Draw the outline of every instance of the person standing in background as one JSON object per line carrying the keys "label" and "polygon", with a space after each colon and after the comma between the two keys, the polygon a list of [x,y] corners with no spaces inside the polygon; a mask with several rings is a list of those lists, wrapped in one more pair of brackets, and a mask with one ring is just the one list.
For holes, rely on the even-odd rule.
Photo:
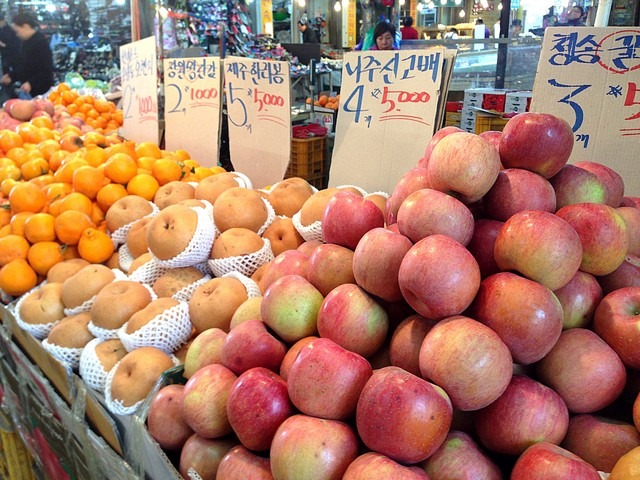
{"label": "person standing in background", "polygon": [[584,11],[583,7],[577,5],[572,7],[570,11],[566,15],[567,22],[561,25],[565,26],[586,26],[583,20],[584,15]]}
{"label": "person standing in background", "polygon": [[484,26],[484,38],[490,38],[491,34],[490,30],[489,29],[484,23],[483,19],[479,18],[477,20],[476,18],[475,25],[478,26]]}
{"label": "person standing in background", "polygon": [[40,31],[38,21],[28,13],[20,13],[12,18],[12,27],[17,36],[23,43],[17,62],[13,69],[3,75],[2,80],[3,85],[9,85],[14,82],[21,82],[20,91],[26,95],[35,96],[46,93],[54,83],[54,71],[53,58],[49,43],[44,34]]}
{"label": "person standing in background", "polygon": [[386,21],[381,21],[376,26],[373,33],[374,44],[371,46],[370,50],[395,50],[397,49],[394,44],[396,35],[396,30],[394,25]]}
{"label": "person standing in background", "polygon": [[20,51],[20,41],[12,28],[8,24],[4,15],[0,14],[0,53],[1,57],[3,74],[11,71],[15,66],[18,60]]}
{"label": "person standing in background", "polygon": [[314,29],[309,27],[307,18],[303,17],[298,22],[299,31],[302,33],[302,42],[305,43],[316,43],[314,44],[320,43]]}
{"label": "person standing in background", "polygon": [[413,26],[413,17],[409,16],[404,17],[402,22],[403,26],[401,29],[401,36],[402,40],[419,40],[419,34],[417,30]]}

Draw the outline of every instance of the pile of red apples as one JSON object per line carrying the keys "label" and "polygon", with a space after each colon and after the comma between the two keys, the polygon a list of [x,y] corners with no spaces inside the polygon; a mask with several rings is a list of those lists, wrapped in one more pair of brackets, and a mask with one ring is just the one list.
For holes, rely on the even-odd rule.
{"label": "pile of red apples", "polygon": [[453,127],[442,128],[429,142],[423,158],[399,180],[383,209],[354,191],[337,191],[327,203],[321,222],[323,242],[313,240],[279,254],[268,269],[271,282],[253,315],[226,331],[215,328],[201,333],[191,344],[185,360],[186,384],[162,386],[152,401],[147,421],[149,431],[185,477],[191,468],[203,479],[234,480],[416,479],[531,480],[599,480],[603,471],[613,480],[639,478],[640,441],[640,198],[625,194],[623,178],[612,168],[596,162],[567,163],[574,144],[573,132],[564,120],[542,113],[521,113],[510,120],[503,132],[467,133]]}

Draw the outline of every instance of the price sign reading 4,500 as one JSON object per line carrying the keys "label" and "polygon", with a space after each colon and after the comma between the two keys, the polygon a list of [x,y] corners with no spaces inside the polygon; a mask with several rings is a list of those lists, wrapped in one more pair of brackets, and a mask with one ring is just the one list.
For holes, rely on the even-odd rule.
{"label": "price sign reading 4,500", "polygon": [[[431,98],[430,94],[426,92],[414,92],[397,89],[391,89],[387,86],[381,88],[374,88],[370,95],[379,101],[381,106],[387,108],[380,113],[387,113],[393,111],[401,112],[403,107],[407,104],[427,104]],[[365,85],[358,85],[353,90],[344,103],[342,108],[345,112],[354,113],[354,122],[359,123],[362,113],[371,111],[363,106],[365,99]]]}
{"label": "price sign reading 4,500", "polygon": [[166,85],[166,89],[170,89],[175,91],[176,95],[174,104],[166,113],[177,113],[175,112],[186,113],[188,107],[205,106],[215,107],[217,105],[212,101],[217,99],[219,94],[218,89],[214,87],[198,88],[187,86],[182,87],[174,83]]}

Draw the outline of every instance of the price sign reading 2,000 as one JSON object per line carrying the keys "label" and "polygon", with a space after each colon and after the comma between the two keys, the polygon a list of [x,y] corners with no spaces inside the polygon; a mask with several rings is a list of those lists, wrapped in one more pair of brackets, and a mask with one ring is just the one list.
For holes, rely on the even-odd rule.
{"label": "price sign reading 2,000", "polygon": [[132,111],[131,109],[133,102],[135,92],[135,88],[130,85],[126,85],[125,89],[124,89],[122,97],[123,111],[124,115],[122,116],[126,119],[132,119]]}

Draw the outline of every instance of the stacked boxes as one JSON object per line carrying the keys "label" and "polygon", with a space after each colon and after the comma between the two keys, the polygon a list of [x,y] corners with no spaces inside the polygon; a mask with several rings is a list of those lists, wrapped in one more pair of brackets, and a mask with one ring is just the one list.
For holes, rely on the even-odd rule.
{"label": "stacked boxes", "polygon": [[505,112],[512,112],[519,113],[529,111],[532,95],[532,91],[515,91],[506,93]]}
{"label": "stacked boxes", "polygon": [[461,123],[460,128],[466,131],[479,134],[477,116],[482,114],[478,109],[499,113],[517,113],[528,111],[531,100],[531,91],[515,91],[502,89],[484,88],[465,89],[463,107],[461,113]]}

